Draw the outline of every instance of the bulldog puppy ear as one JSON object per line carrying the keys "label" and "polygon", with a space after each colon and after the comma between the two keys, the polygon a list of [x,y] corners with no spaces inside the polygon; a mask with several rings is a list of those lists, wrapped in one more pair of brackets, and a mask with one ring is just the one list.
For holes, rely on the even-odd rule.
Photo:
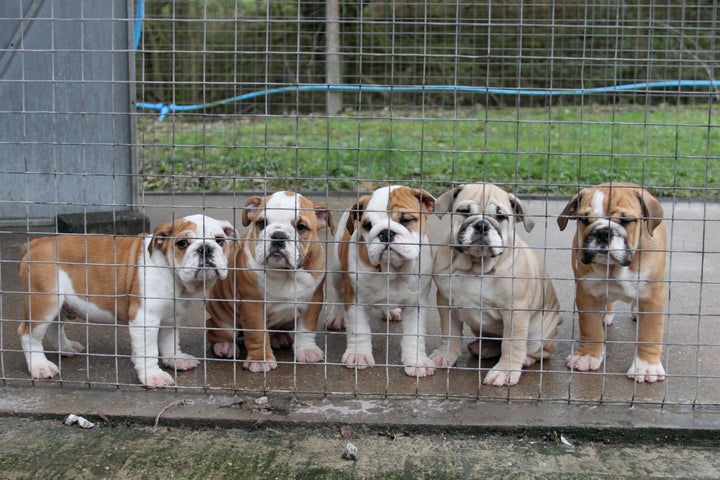
{"label": "bulldog puppy ear", "polygon": [[259,207],[262,203],[262,197],[258,196],[254,196],[247,200],[243,210],[242,221],[243,226],[248,226],[256,218],[258,211]]}
{"label": "bulldog puppy ear", "polygon": [[556,220],[561,231],[565,229],[569,220],[577,218],[578,206],[582,200],[582,196],[585,190],[583,190],[578,193],[572,197],[572,198],[565,207]]}
{"label": "bulldog puppy ear", "polygon": [[641,188],[636,190],[635,194],[640,201],[642,210],[643,218],[647,221],[648,231],[651,236],[652,236],[655,229],[662,221],[664,211],[659,201],[646,190]]}
{"label": "bulldog puppy ear", "polygon": [[435,212],[437,214],[442,218],[444,214],[451,211],[453,206],[454,201],[457,197],[460,192],[464,187],[464,185],[454,187],[453,189],[447,191],[440,196],[437,200],[435,206],[436,207]]}
{"label": "bulldog puppy ear", "polygon": [[221,221],[221,226],[225,235],[229,240],[234,241],[240,237],[239,233],[230,222],[225,221]]}
{"label": "bulldog puppy ear", "polygon": [[315,214],[319,222],[319,227],[324,228],[329,227],[332,235],[335,233],[335,229],[331,213],[328,209],[326,205],[318,204],[314,204],[314,208]]}
{"label": "bulldog puppy ear", "polygon": [[423,206],[424,210],[429,213],[434,212],[436,207],[436,201],[435,197],[425,190],[421,189],[413,189],[414,194],[418,199]]}
{"label": "bulldog puppy ear", "polygon": [[519,199],[512,194],[508,194],[511,206],[512,206],[515,218],[515,223],[522,221],[526,232],[531,233],[535,225],[534,221],[525,215],[524,206],[523,208],[522,204]]}
{"label": "bulldog puppy ear", "polygon": [[163,223],[156,228],[153,234],[153,236],[148,246],[148,252],[151,256],[156,248],[166,252],[168,247],[168,241],[171,237],[173,232],[173,223]]}
{"label": "bulldog puppy ear", "polygon": [[365,195],[360,198],[357,203],[350,208],[348,218],[345,227],[349,234],[353,235],[355,228],[355,224],[360,218],[366,207],[367,203],[371,197],[370,195]]}

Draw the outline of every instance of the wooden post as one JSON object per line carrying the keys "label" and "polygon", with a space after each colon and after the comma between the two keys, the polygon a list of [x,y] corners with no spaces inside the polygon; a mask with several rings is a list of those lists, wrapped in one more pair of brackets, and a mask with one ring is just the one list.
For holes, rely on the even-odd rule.
{"label": "wooden post", "polygon": [[[327,48],[326,61],[326,72],[327,84],[332,85],[340,85],[342,81],[341,72],[340,45],[340,12],[338,0],[327,0],[326,5],[326,44]],[[327,115],[333,115],[338,113],[343,109],[342,98],[342,92],[336,91],[328,90],[327,95]]]}

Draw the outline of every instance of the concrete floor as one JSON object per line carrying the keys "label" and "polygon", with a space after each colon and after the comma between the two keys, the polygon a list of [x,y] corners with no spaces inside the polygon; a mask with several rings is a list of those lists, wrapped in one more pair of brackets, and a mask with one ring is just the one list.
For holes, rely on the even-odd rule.
{"label": "concrete floor", "polygon": [[[720,262],[720,204],[664,201],[671,253],[668,263],[669,300],[664,363],[668,378],[664,382],[638,385],[624,377],[633,357],[635,326],[627,312],[620,312],[608,333],[607,359],[601,373],[570,373],[564,363],[578,334],[574,319],[574,291],[570,260],[571,229],[560,233],[555,220],[566,201],[524,200],[524,205],[537,225],[531,234],[521,233],[530,246],[538,248],[552,275],[564,319],[559,331],[559,348],[549,360],[525,370],[518,385],[509,388],[483,386],[481,380],[493,363],[483,361],[478,369],[478,361],[465,352],[455,368],[440,370],[431,378],[417,379],[405,376],[400,366],[399,325],[378,319],[373,324],[376,367],[361,371],[350,370],[339,364],[345,345],[344,333],[320,330],[317,343],[326,351],[326,363],[294,365],[290,350],[276,351],[279,369],[263,375],[243,370],[238,362],[216,359],[205,345],[201,303],[197,305],[196,320],[182,327],[181,340],[184,350],[204,360],[197,370],[177,373],[175,394],[234,395],[290,394],[300,399],[307,398],[319,419],[328,414],[328,407],[353,398],[394,400],[413,399],[430,402],[450,398],[476,405],[476,400],[497,400],[501,403],[527,401],[549,405],[618,405],[623,408],[646,405],[654,412],[669,407],[697,407],[713,413],[720,402],[720,370],[716,359],[720,357],[720,273],[716,267]],[[7,387],[16,387],[2,395],[0,410],[32,413],[32,409],[12,403],[8,397],[41,395],[37,409],[59,409],[44,395],[54,391],[119,390],[127,394],[147,395],[138,385],[129,357],[129,342],[126,326],[74,325],[67,329],[69,337],[86,345],[87,354],[59,359],[62,371],[61,380],[30,382],[15,330],[22,311],[16,262],[19,245],[28,239],[26,231],[4,229],[0,231],[0,257],[2,261],[2,311],[0,315],[0,376]],[[141,201],[153,228],[161,222],[202,211],[211,216],[232,221],[242,231],[240,219],[245,197],[229,195],[145,195]],[[307,195],[316,201],[328,202],[336,220],[355,200],[350,196]],[[437,313],[429,312],[428,352],[439,344]],[[512,422],[518,426],[539,421],[516,409]],[[361,423],[372,416],[356,405],[350,409]],[[442,232],[445,221],[433,216],[430,232]],[[597,423],[580,412],[572,418],[580,425]],[[691,428],[704,425],[693,413]],[[705,424],[718,424],[716,412]],[[503,413],[495,411],[497,422],[503,423]],[[622,413],[614,420],[623,423]],[[434,415],[433,409],[422,414]]]}

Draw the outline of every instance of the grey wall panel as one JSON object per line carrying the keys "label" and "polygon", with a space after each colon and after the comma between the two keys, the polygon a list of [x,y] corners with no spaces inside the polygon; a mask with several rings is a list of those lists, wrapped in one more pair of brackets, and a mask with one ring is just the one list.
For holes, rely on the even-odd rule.
{"label": "grey wall panel", "polygon": [[1,224],[53,219],[57,214],[131,209],[134,204],[135,183],[133,145],[132,50],[130,0],[88,0],[78,1],[24,0],[0,2],[0,220]]}

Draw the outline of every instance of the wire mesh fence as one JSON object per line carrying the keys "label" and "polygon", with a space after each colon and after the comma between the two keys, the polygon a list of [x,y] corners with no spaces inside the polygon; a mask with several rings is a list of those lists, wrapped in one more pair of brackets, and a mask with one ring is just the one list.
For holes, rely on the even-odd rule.
{"label": "wire mesh fence", "polygon": [[[0,63],[2,176],[2,290],[0,376],[6,385],[93,387],[171,386],[183,392],[286,392],[330,397],[363,396],[707,406],[718,404],[720,377],[713,359],[720,353],[718,286],[720,168],[716,70],[718,21],[715,2],[625,4],[564,2],[250,2],[243,0],[129,2],[106,3],[14,2],[1,6]],[[200,213],[236,229],[219,233],[196,217],[189,227],[182,219]],[[73,248],[61,249],[60,220],[75,222]],[[91,223],[97,213],[117,238],[108,244]],[[148,236],[138,241],[125,229],[126,215],[137,221]],[[52,237],[50,252],[22,245],[43,235]],[[615,185],[600,197],[585,188],[607,182]],[[498,191],[470,186],[479,182],[496,184]],[[187,265],[195,269],[191,280],[179,275]]]}

